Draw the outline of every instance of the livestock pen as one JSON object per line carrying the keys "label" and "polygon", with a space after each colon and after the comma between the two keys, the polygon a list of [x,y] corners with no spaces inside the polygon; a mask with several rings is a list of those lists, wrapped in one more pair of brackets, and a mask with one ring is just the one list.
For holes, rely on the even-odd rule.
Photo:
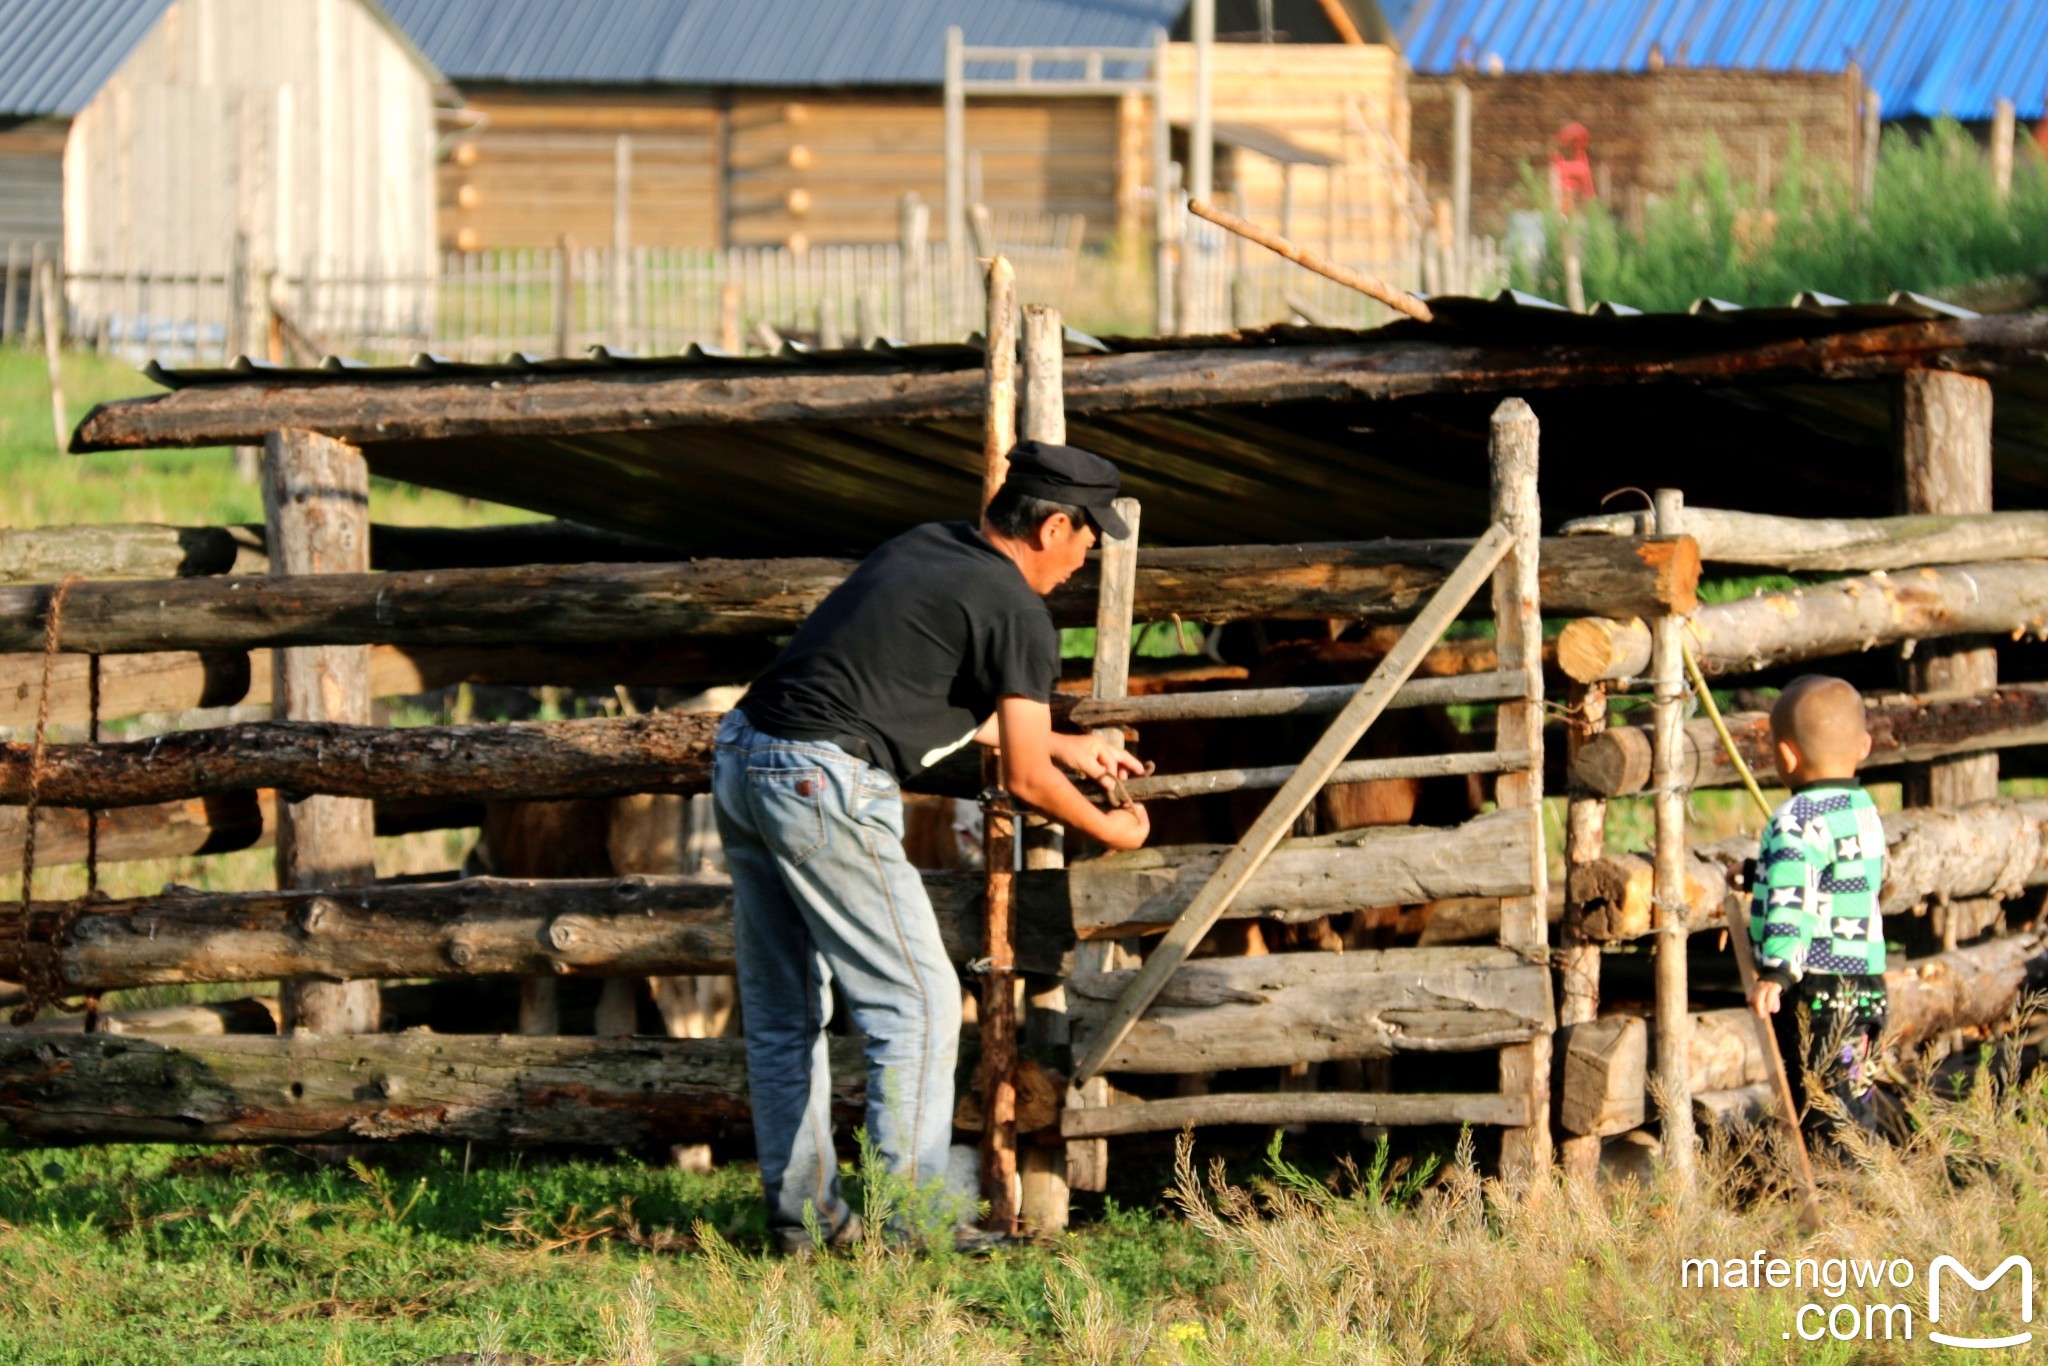
{"label": "livestock pen", "polygon": [[[1909,297],[1866,306],[1574,317],[1524,301],[1433,301],[1438,321],[1373,330],[1104,342],[1065,331],[1050,310],[997,311],[1023,357],[1017,406],[1024,436],[1067,436],[1118,461],[1143,513],[1144,546],[1105,546],[1099,563],[1052,597],[1057,621],[1096,628],[1075,726],[1224,730],[1255,717],[1296,727],[1249,731],[1227,760],[1132,783],[1133,796],[1191,810],[1172,843],[1100,855],[1028,824],[1002,843],[1008,812],[987,801],[984,868],[933,869],[928,882],[950,946],[980,999],[958,1120],[983,1134],[985,1190],[999,1216],[1050,1229],[1066,1220],[1066,1191],[1101,1187],[1111,1139],[1191,1123],[1479,1124],[1499,1133],[1503,1170],[1525,1172],[1552,1159],[1554,1122],[1588,1170],[1602,1138],[1645,1123],[1646,1017],[1655,1024],[1668,1157],[1682,1165],[1694,1102],[1743,1110],[1753,1059],[1738,1038],[1688,1087],[1702,1039],[1693,1011],[1726,984],[1706,933],[1725,894],[1726,863],[1684,851],[1682,791],[1723,779],[1685,721],[1672,641],[1690,630],[1710,671],[1768,668],[1927,641],[1926,654],[2047,623],[2048,568],[2030,515],[1942,505],[1949,549],[1923,523],[1860,522],[1840,536],[1887,546],[1884,584],[1812,585],[1799,606],[1696,602],[1700,560],[1748,565],[1724,519],[1663,498],[1661,525],[1615,522],[1539,536],[1652,467],[1703,503],[1826,516],[1889,513],[1893,441],[1909,468],[1967,465],[1982,504],[1993,484],[1990,393],[2015,415],[1999,481],[2016,498],[2041,481],[2030,443],[2046,326],[2031,318],[1975,318]],[[727,973],[731,965],[729,885],[695,869],[623,877],[474,877],[376,884],[366,871],[372,829],[476,824],[482,806],[702,792],[717,713],[711,709],[516,724],[369,726],[371,697],[458,682],[685,691],[744,682],[862,552],[912,522],[970,512],[1002,438],[991,397],[1009,343],[675,357],[156,372],[169,392],[96,409],[74,449],[263,445],[263,528],[49,528],[5,535],[0,649],[13,651],[5,721],[32,733],[0,757],[6,858],[34,831],[38,858],[135,857],[275,839],[280,890],[8,907],[0,967],[35,1007],[58,997],[169,982],[291,981],[280,1035],[156,1036],[146,1032],[0,1035],[0,1118],[11,1141],[620,1143],[718,1140],[745,1128],[740,1041],[634,1035],[631,1015],[594,1034],[375,1033],[377,980],[536,981]],[[2048,878],[2038,803],[1999,801],[1980,758],[2027,743],[2030,687],[1924,679],[1919,695],[1877,706],[1880,763],[1977,766],[1973,787],[1947,777],[1896,818],[1889,909],[1935,903],[1942,926],[1896,971],[1895,1002],[1912,1035],[1995,1025],[2044,947],[1996,901]],[[371,472],[549,512],[569,523],[485,531],[401,531],[368,520]],[[277,719],[143,741],[46,744],[38,713],[96,721],[267,694]],[[1392,816],[1348,821],[1337,791],[1453,778],[1477,799],[1450,823],[1411,824],[1418,788]],[[1354,756],[1344,731],[1365,709],[1456,709],[1451,754],[1411,729]],[[1598,828],[1601,800],[1652,784],[1661,790],[1655,854],[1609,850]],[[1221,656],[1129,669],[1134,621],[1201,623]],[[1913,853],[1942,830],[1999,823],[1998,864]],[[1551,896],[1543,792],[1573,784],[1564,878]],[[1598,726],[1608,694],[1649,685],[1653,724]],[[1285,834],[1224,897],[1204,888],[1230,871],[1233,847]],[[844,1114],[859,1101],[856,1043],[845,1040],[834,1075]],[[1655,930],[1654,989],[1646,1006],[1627,941]],[[1943,594],[1931,562],[1967,564],[1967,592]],[[1546,726],[1546,677],[1572,681],[1559,722]],[[1292,793],[1248,822],[1230,794]],[[978,772],[940,775],[944,795],[973,798]],[[1323,671],[1304,684],[1266,666],[1293,658]]]}

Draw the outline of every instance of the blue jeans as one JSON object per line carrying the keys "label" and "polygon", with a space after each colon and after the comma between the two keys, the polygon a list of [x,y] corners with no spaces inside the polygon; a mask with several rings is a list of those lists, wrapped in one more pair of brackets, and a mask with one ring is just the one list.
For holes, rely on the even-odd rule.
{"label": "blue jeans", "polygon": [[734,888],[737,974],[760,1170],[771,1230],[802,1228],[808,1205],[827,1238],[844,1229],[852,1215],[841,1196],[833,1141],[825,1029],[836,979],[866,1040],[868,1132],[888,1170],[915,1186],[944,1181],[951,1130],[962,993],[920,876],[904,854],[901,790],[890,775],[828,743],[785,741],[757,731],[737,708],[723,722],[715,751],[713,783],[717,821]]}

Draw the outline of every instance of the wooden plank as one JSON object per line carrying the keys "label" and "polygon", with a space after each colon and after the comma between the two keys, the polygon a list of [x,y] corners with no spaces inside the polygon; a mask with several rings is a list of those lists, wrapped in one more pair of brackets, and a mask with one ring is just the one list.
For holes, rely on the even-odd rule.
{"label": "wooden plank", "polygon": [[[1529,750],[1483,751],[1374,760],[1353,760],[1335,764],[1326,776],[1327,783],[1348,783],[1485,773],[1504,773],[1528,767],[1540,757]],[[1187,774],[1162,775],[1130,780],[1125,786],[1134,800],[1146,801],[1206,796],[1238,791],[1283,787],[1297,769],[1289,765],[1255,768],[1201,771]]]}
{"label": "wooden plank", "polygon": [[[1513,397],[1498,406],[1490,424],[1491,519],[1513,533],[1512,547],[1493,575],[1492,604],[1501,670],[1520,675],[1521,697],[1501,703],[1496,712],[1496,754],[1519,757],[1522,763],[1501,773],[1494,786],[1497,810],[1520,817],[1528,833],[1522,868],[1530,889],[1502,897],[1499,944],[1538,961],[1548,959],[1547,860],[1542,848],[1543,748],[1542,604],[1538,560],[1541,512],[1537,486],[1540,427],[1527,402]],[[1501,1093],[1527,1097],[1530,1122],[1503,1135],[1502,1170],[1508,1180],[1530,1188],[1551,1165],[1550,1100],[1551,1044],[1547,1029],[1528,1042],[1501,1051]],[[1546,1017],[1550,1009],[1548,971],[1543,972]]]}
{"label": "wooden plank", "polygon": [[[1518,815],[1491,812],[1449,829],[1404,826],[1372,827],[1283,841],[1225,911],[1227,917],[1269,917],[1293,922],[1368,906],[1407,905],[1465,896],[1501,897],[1532,892],[1532,862],[1542,848],[1530,821]],[[1230,846],[1160,846],[1077,862],[1061,878],[1025,876],[1019,892],[1034,915],[1065,916],[1082,939],[1161,932],[1175,921],[1211,876]]]}
{"label": "wooden plank", "polygon": [[[269,434],[262,471],[266,529],[275,572],[285,580],[368,569],[368,465],[356,448],[312,432],[287,430]],[[277,805],[276,860],[278,886],[287,889],[358,886],[376,880],[372,807],[368,800],[307,793],[287,786]],[[272,707],[286,723],[364,727],[372,720],[367,648],[322,645],[275,652]],[[279,993],[286,1031],[322,1034],[374,1032],[380,1022],[377,989],[373,983],[284,982]]]}
{"label": "wooden plank", "polygon": [[[1520,391],[1741,379],[1757,385],[1801,379],[1874,379],[1932,367],[1989,377],[2034,366],[2033,355],[2048,344],[2048,317],[2017,314],[1910,322],[1702,350],[1695,338],[1497,347],[1413,337],[1321,345],[1167,349],[1073,358],[1065,385],[1069,415],[1301,401],[1373,401],[1438,393]],[[669,374],[644,368],[606,376],[562,375],[278,385],[271,380],[200,386],[98,406],[73,437],[73,451],[246,444],[279,427],[302,426],[354,441],[438,439],[457,436],[558,435],[631,430],[645,414],[658,413],[663,426],[976,420],[981,412],[981,368],[928,369],[879,362],[876,366],[791,372],[701,367]]]}
{"label": "wooden plank", "polygon": [[[1765,567],[1804,572],[1848,572],[1895,571],[1923,566],[2048,557],[2048,511],[2022,511],[1908,515],[1885,518],[1799,518],[1689,506],[1686,517],[1687,535],[1696,542],[1703,562]],[[1576,519],[1560,528],[1565,535],[1635,534],[1641,514],[1623,513]]]}
{"label": "wooden plank", "polygon": [[[468,977],[502,975],[626,977],[733,973],[731,881],[720,875],[532,879],[491,877],[308,890],[223,893],[176,890],[154,897],[98,901],[79,911],[58,951],[58,970],[69,989],[92,991],[175,984],[263,981],[299,976],[331,980]],[[925,881],[948,953],[959,964],[977,959],[981,951],[979,882],[964,872],[926,873]],[[1057,975],[1074,940],[1067,925],[1051,914],[1020,916],[1015,951],[1020,970]],[[0,902],[0,980],[17,972],[20,904]],[[46,943],[70,908],[69,903],[36,903],[26,930],[31,942]]]}
{"label": "wooden plank", "polygon": [[1482,537],[1359,692],[1334,721],[1236,846],[1220,861],[1217,870],[1132,979],[1113,1015],[1101,1025],[1091,1045],[1074,1069],[1077,1080],[1085,1080],[1098,1072],[1145,1010],[1323,786],[1435,642],[1508,551],[1512,538],[1497,524]]}
{"label": "wooden plank", "polygon": [[[81,582],[67,595],[63,649],[106,653],[344,644],[609,644],[669,642],[683,636],[785,635],[852,571],[853,560],[818,558],[530,566],[325,574],[308,583],[257,577]],[[1471,548],[1465,541],[1379,542],[1183,548],[1149,553],[1139,570],[1132,608],[1139,619],[1404,619],[1413,615]],[[1697,574],[1683,542],[1558,540],[1547,573],[1559,591],[1545,599],[1563,614],[1589,607],[1618,612],[1690,601]],[[0,651],[40,652],[47,587],[0,585]],[[1092,624],[1099,581],[1092,563],[1047,598],[1060,625]]]}
{"label": "wooden plank", "polygon": [[1563,1059],[1559,1124],[1565,1132],[1575,1135],[1598,1137],[1624,1132],[1644,1124],[1649,1030],[1640,1016],[1616,1015],[1570,1025],[1561,1032]]}
{"label": "wooden plank", "polygon": [[[1341,684],[1178,693],[1108,700],[1087,699],[1073,704],[1065,719],[1083,727],[1111,727],[1174,720],[1206,720],[1331,714],[1341,710],[1361,685]],[[1402,687],[1388,703],[1389,709],[1441,706],[1521,698],[1528,684],[1520,673],[1495,670],[1455,677],[1413,679]]]}
{"label": "wooden plank", "polygon": [[1197,959],[1182,965],[1152,999],[1148,1012],[1105,1046],[1109,1028],[1119,1025],[1121,997],[1144,971],[1076,972],[1066,982],[1075,1038],[1103,1056],[1107,1070],[1159,1073],[1193,1073],[1349,1058],[1387,1057],[1396,1052],[1466,1052],[1529,1042],[1552,1028],[1547,970],[1511,950],[1488,945]]}
{"label": "wooden plank", "polygon": [[1191,1125],[1240,1124],[1268,1127],[1301,1123],[1403,1126],[1465,1124],[1515,1126],[1527,1123],[1528,1112],[1525,1098],[1495,1094],[1291,1092],[1279,1093],[1224,1094],[1126,1102],[1105,1108],[1063,1111],[1060,1131],[1070,1139],[1155,1131],[1175,1131]]}

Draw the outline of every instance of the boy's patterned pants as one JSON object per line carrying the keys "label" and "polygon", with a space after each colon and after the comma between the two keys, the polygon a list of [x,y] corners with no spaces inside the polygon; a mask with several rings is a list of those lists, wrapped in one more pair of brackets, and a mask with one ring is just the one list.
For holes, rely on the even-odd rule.
{"label": "boy's patterned pants", "polygon": [[1808,1135],[1831,1147],[1843,1120],[1811,1096],[1817,1090],[1833,1097],[1847,1117],[1847,1122],[1875,1137],[1890,1137],[1896,1130],[1897,1104],[1876,1086],[1873,1071],[1875,1045],[1887,1019],[1888,1004],[1882,975],[1809,974],[1786,993],[1772,1022],[1793,1095]]}

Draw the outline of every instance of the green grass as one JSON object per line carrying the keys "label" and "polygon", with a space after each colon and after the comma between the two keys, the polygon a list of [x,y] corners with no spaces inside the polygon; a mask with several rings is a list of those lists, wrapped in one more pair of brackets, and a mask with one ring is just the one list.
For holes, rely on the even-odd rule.
{"label": "green grass", "polygon": [[[1944,120],[1921,138],[1893,129],[1883,136],[1872,202],[1859,205],[1837,168],[1808,163],[1796,147],[1767,191],[1733,173],[1718,149],[1670,195],[1647,207],[1637,234],[1600,201],[1585,205],[1577,220],[1586,300],[1608,299],[1648,310],[1682,310],[1696,298],[1714,297],[1749,306],[1782,306],[1807,289],[1862,302],[1903,288],[1937,295],[1998,277],[2036,273],[2048,267],[2048,164],[2023,137],[2010,200],[2001,200],[1992,183],[1984,151],[1962,126]],[[1527,175],[1526,200],[1544,210],[1549,250],[1535,270],[1517,264],[1515,285],[1559,301],[1565,298],[1560,249],[1563,220],[1534,175]]]}
{"label": "green grass", "polygon": [[[210,449],[76,456],[61,454],[56,443],[46,368],[41,353],[0,346],[0,526],[17,527],[124,522],[211,525],[263,521],[260,487],[242,478],[228,449]],[[383,479],[372,480],[372,517],[394,524],[457,526],[529,520],[537,514]],[[70,353],[61,361],[68,419],[73,427],[95,403],[162,392],[129,365],[89,353]]]}

